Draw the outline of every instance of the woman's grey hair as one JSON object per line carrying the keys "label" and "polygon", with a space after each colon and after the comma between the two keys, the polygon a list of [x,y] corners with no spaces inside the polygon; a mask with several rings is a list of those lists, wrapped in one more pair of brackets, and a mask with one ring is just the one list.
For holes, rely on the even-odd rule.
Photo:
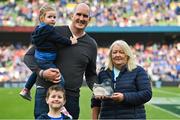
{"label": "woman's grey hair", "polygon": [[112,50],[115,44],[116,45],[117,45],[121,47],[124,52],[128,57],[128,61],[127,66],[129,71],[131,71],[137,67],[136,62],[134,61],[136,61],[134,56],[130,47],[125,41],[121,40],[116,40],[115,43],[114,41],[110,47],[108,55],[108,58],[106,62],[106,70],[108,67],[111,71],[113,69],[112,56]]}

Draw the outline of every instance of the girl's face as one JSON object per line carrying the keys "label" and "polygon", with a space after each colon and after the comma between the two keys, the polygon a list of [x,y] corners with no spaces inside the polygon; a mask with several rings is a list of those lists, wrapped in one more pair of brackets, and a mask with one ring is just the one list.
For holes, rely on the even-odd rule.
{"label": "girl's face", "polygon": [[56,91],[55,90],[51,91],[51,92],[49,96],[46,100],[47,104],[49,104],[49,107],[55,109],[59,109],[65,104],[65,100],[63,94],[64,96],[64,93],[60,91]]}
{"label": "girl's face", "polygon": [[128,60],[128,57],[123,50],[119,45],[114,45],[112,49],[112,54],[111,52],[112,57],[111,55],[112,60],[112,64],[117,68],[120,68],[126,64],[127,64]]}
{"label": "girl's face", "polygon": [[43,22],[49,25],[50,25],[54,26],[56,22],[56,12],[54,11],[47,11],[45,14],[45,16],[41,18],[41,22]]}

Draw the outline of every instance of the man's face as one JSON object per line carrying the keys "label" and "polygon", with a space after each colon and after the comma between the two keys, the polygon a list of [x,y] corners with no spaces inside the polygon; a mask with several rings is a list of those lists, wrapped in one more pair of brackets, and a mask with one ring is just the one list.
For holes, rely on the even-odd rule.
{"label": "man's face", "polygon": [[77,29],[84,30],[85,28],[88,24],[90,20],[89,12],[89,8],[86,6],[78,6],[76,9],[76,10],[72,17],[72,25]]}

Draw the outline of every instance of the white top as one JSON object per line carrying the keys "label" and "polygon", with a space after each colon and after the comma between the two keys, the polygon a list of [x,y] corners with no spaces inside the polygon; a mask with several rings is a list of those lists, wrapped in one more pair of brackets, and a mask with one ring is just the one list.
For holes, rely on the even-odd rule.
{"label": "white top", "polygon": [[120,70],[115,67],[113,67],[114,75],[114,79],[116,82],[116,78],[119,76]]}

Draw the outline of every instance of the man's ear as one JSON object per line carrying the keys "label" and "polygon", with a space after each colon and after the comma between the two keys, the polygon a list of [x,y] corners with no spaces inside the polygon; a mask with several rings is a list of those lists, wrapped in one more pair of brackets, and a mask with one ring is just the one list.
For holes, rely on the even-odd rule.
{"label": "man's ear", "polygon": [[88,24],[90,23],[91,19],[91,17],[89,17]]}
{"label": "man's ear", "polygon": [[71,21],[73,18],[74,14],[70,14]]}
{"label": "man's ear", "polygon": [[91,21],[91,17],[89,17],[89,23]]}

